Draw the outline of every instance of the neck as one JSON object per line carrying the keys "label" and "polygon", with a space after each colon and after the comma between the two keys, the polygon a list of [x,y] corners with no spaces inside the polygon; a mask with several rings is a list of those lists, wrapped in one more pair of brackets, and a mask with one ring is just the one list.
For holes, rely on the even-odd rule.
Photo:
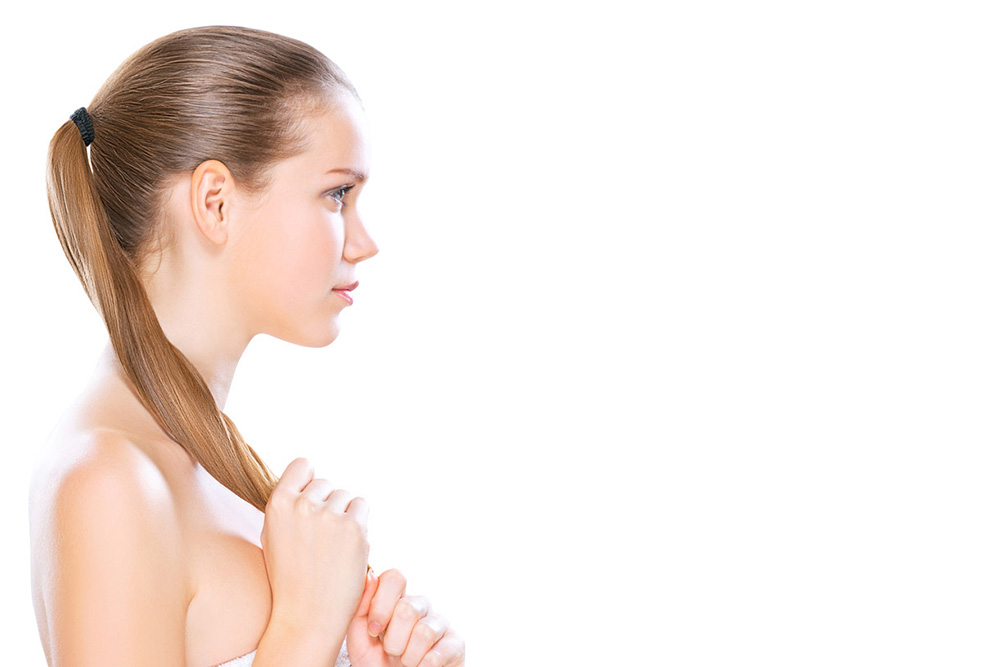
{"label": "neck", "polygon": [[[208,363],[187,353],[183,349],[178,347],[181,351],[196,368],[212,394],[218,409],[223,412],[236,366],[235,362],[228,363],[221,361],[214,363]],[[102,351],[97,363],[97,370],[100,374],[112,376],[125,385],[132,385],[114,350],[112,344],[108,341]]]}

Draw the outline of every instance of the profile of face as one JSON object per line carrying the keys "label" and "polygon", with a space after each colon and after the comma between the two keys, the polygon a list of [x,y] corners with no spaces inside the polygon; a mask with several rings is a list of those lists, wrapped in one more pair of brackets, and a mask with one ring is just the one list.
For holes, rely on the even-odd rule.
{"label": "profile of face", "polygon": [[228,271],[233,283],[232,297],[242,300],[241,311],[246,318],[245,325],[251,334],[264,333],[300,345],[316,348],[330,344],[339,334],[339,314],[351,304],[354,293],[335,290],[360,282],[358,264],[379,251],[364,225],[358,203],[369,172],[369,150],[366,140],[366,123],[361,105],[350,95],[341,95],[304,120],[309,141],[306,151],[274,165],[269,186],[261,193],[250,195],[237,188],[227,191],[231,226]]}

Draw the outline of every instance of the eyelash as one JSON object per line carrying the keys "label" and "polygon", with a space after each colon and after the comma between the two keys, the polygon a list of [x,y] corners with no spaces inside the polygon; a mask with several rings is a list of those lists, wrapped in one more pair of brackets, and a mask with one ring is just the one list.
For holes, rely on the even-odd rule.
{"label": "eyelash", "polygon": [[333,196],[334,200],[339,202],[343,206],[345,206],[344,198],[346,198],[347,193],[355,187],[355,185],[348,185],[336,189],[329,192],[328,195],[332,196],[338,193],[344,193],[339,197]]}

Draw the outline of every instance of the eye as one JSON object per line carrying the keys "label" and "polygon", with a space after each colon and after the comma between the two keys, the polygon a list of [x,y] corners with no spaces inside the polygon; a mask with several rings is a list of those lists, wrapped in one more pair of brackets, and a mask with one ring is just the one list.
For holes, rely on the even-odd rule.
{"label": "eye", "polygon": [[342,205],[346,205],[344,199],[349,191],[355,187],[355,185],[347,185],[328,192],[327,195],[331,197],[336,201]]}

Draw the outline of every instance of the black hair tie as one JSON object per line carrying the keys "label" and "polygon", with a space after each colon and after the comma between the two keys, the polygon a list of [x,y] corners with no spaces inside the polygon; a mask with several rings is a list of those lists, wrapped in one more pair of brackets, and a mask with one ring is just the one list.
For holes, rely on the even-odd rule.
{"label": "black hair tie", "polygon": [[78,127],[86,147],[93,143],[95,136],[92,121],[85,107],[81,107],[74,112],[70,117]]}

